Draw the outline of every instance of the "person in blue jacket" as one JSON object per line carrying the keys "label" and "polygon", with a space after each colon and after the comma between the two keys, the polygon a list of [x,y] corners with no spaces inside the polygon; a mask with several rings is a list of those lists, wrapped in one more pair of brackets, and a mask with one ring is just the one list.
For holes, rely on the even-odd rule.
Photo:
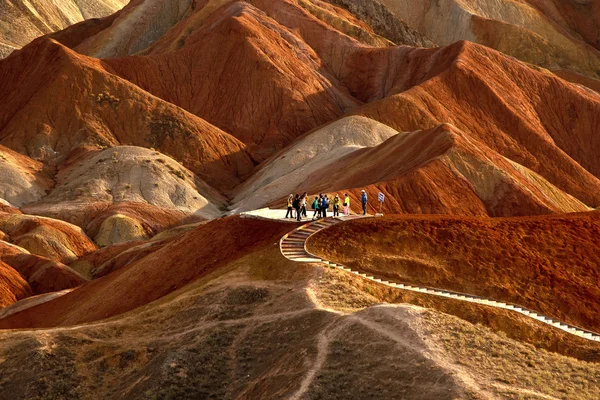
{"label": "person in blue jacket", "polygon": [[329,200],[327,196],[327,194],[325,194],[322,199],[321,202],[321,214],[322,218],[326,218],[327,216],[327,210],[329,206]]}
{"label": "person in blue jacket", "polygon": [[362,203],[363,215],[366,215],[367,211],[367,203],[368,199],[367,194],[365,190],[362,190],[361,203]]}

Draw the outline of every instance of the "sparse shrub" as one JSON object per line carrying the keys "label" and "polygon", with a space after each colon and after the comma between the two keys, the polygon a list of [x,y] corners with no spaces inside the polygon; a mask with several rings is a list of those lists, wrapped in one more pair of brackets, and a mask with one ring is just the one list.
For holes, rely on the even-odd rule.
{"label": "sparse shrub", "polygon": [[99,104],[106,103],[115,107],[120,103],[121,99],[118,98],[108,93],[100,93],[94,96],[93,94],[92,97],[94,98],[95,102]]}
{"label": "sparse shrub", "polygon": [[172,169],[170,172],[179,178],[183,180],[185,179],[185,174],[180,170],[178,170]]}

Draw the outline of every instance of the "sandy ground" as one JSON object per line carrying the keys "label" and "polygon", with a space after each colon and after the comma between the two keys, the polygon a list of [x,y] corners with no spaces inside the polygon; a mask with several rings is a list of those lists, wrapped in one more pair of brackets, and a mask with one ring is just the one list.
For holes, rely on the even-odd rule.
{"label": "sandy ground", "polygon": [[0,332],[0,393],[11,393],[10,399],[40,398],[146,398],[255,398],[336,399],[352,398],[477,399],[516,398],[541,399],[555,398],[592,399],[599,395],[600,368],[593,364],[536,349],[455,317],[409,305],[377,305],[380,300],[357,280],[349,281],[335,271],[286,261],[275,246],[243,257],[221,270],[142,308],[108,320],[62,328]]}

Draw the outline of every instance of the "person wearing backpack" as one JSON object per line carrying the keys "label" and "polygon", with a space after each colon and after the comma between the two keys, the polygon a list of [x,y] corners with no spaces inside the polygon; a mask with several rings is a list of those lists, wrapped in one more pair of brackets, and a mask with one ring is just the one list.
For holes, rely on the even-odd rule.
{"label": "person wearing backpack", "polygon": [[362,203],[363,215],[366,215],[367,211],[367,200],[368,202],[367,194],[365,190],[362,190],[361,203]]}
{"label": "person wearing backpack", "polygon": [[312,204],[312,208],[314,211],[314,213],[312,219],[319,218],[320,216],[320,207],[319,198],[320,197],[316,196],[315,197]]}
{"label": "person wearing backpack", "polygon": [[347,193],[345,193],[344,196],[345,196],[343,204],[344,210],[344,215],[347,216],[349,215],[350,209],[350,199]]}
{"label": "person wearing backpack", "polygon": [[320,194],[318,200],[318,205],[319,209],[318,218],[319,219],[321,218],[323,213],[322,204],[323,198],[323,194]]}
{"label": "person wearing backpack", "polygon": [[333,215],[334,217],[339,216],[340,200],[340,199],[337,193],[334,195],[333,204]]}
{"label": "person wearing backpack", "polygon": [[321,217],[323,218],[327,218],[327,209],[329,206],[329,201],[326,194],[325,194],[322,199],[321,202]]}
{"label": "person wearing backpack", "polygon": [[296,195],[293,202],[293,208],[295,209],[296,213],[296,217],[297,221],[301,221],[300,206],[300,198],[298,194],[296,194]]}
{"label": "person wearing backpack", "polygon": [[[290,194],[287,200],[287,212],[285,217],[286,219],[289,218],[293,218],[293,202],[294,198],[293,194]],[[288,216],[289,214],[289,217]]]}

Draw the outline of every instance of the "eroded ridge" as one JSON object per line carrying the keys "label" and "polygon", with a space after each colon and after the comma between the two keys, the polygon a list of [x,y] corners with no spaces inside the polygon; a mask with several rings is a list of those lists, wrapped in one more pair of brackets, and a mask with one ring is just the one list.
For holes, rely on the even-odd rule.
{"label": "eroded ridge", "polygon": [[363,217],[354,215],[347,217],[333,217],[310,222],[295,229],[282,237],[280,241],[280,250],[285,257],[295,262],[310,262],[321,263],[331,268],[335,268],[342,271],[356,275],[373,282],[398,289],[416,292],[489,306],[504,309],[518,313],[566,332],[585,339],[600,342],[600,334],[554,319],[522,306],[468,294],[435,288],[411,285],[378,278],[368,273],[326,260],[312,254],[306,249],[306,243],[308,238],[319,231],[349,219],[353,219]]}

